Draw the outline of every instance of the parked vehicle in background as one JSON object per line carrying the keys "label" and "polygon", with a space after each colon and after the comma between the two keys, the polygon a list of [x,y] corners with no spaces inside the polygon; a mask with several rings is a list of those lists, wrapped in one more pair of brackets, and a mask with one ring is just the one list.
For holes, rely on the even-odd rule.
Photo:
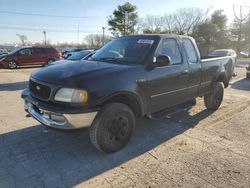
{"label": "parked vehicle in background", "polygon": [[74,49],[73,49],[66,51],[63,52],[62,55],[64,59],[67,59],[71,56],[76,52],[79,52],[85,50],[90,50],[86,48],[76,48]]}
{"label": "parked vehicle in background", "polygon": [[9,52],[5,49],[0,49],[0,57],[4,55],[7,55]]}
{"label": "parked vehicle in background", "polygon": [[213,57],[221,57],[228,56],[232,57],[232,58],[235,62],[237,58],[237,54],[234,50],[230,49],[216,49],[212,51],[208,54],[208,56]]}
{"label": "parked vehicle in background", "polygon": [[92,52],[83,58],[82,60],[90,60],[93,55],[98,51],[94,50],[92,51],[94,52]]}
{"label": "parked vehicle in background", "polygon": [[1,57],[0,60],[1,65],[5,68],[15,69],[19,66],[41,65],[44,66],[49,64],[55,61],[61,59],[61,54],[58,50],[53,47],[42,47],[38,46],[40,47],[25,47],[18,49],[15,50],[8,54]]}
{"label": "parked vehicle in background", "polygon": [[232,64],[228,64],[227,70],[229,71],[228,74],[229,75],[231,76],[229,77],[236,76],[235,72],[234,74],[234,69],[235,63],[237,59],[237,54],[234,50],[230,49],[216,49],[212,51],[208,54],[208,57],[223,57],[228,56],[232,58]]}
{"label": "parked vehicle in background", "polygon": [[243,57],[248,58],[250,58],[250,50],[244,50],[246,51],[241,51],[240,53]]}
{"label": "parked vehicle in background", "polygon": [[55,61],[48,65],[57,65],[63,63],[69,63],[82,60],[86,60],[92,56],[95,52],[94,50],[84,50],[77,52],[73,53],[73,55],[66,59],[62,60]]}
{"label": "parked vehicle in background", "polygon": [[225,71],[232,59],[231,56],[215,58],[201,59],[197,46],[193,38],[187,36],[167,35],[132,35],[115,39],[107,44],[93,55],[90,60],[83,63],[76,63],[46,67],[32,74],[29,83],[29,89],[25,89],[22,94],[25,104],[25,110],[34,118],[45,126],[60,129],[75,129],[85,127],[90,127],[90,137],[91,141],[96,148],[103,152],[110,153],[117,151],[124,147],[129,141],[135,128],[136,118],[145,116],[154,117],[159,112],[166,109],[177,108],[193,100],[197,97],[204,96],[204,102],[207,109],[212,110],[217,110],[220,106],[223,100],[224,88],[228,87],[230,79]]}

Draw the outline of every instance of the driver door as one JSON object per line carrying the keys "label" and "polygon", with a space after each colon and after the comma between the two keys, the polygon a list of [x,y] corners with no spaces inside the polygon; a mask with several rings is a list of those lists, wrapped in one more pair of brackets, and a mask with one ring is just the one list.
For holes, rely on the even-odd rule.
{"label": "driver door", "polygon": [[147,72],[148,86],[148,113],[153,113],[172,106],[182,103],[186,99],[187,89],[187,84],[188,66],[183,60],[179,45],[177,40],[173,38],[164,38],[161,42],[157,50],[156,49],[155,58],[159,55],[168,55],[171,59],[171,65],[162,67],[157,67]]}

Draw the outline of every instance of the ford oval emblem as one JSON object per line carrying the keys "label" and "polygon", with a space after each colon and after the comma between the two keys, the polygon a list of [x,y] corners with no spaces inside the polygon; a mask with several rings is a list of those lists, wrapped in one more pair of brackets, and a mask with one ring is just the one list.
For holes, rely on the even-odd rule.
{"label": "ford oval emblem", "polygon": [[36,89],[39,91],[41,88],[38,86],[36,86]]}

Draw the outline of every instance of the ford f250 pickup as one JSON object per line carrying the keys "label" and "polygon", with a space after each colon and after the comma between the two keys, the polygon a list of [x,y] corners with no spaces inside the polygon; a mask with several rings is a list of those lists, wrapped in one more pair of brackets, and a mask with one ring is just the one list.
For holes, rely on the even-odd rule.
{"label": "ford f250 pickup", "polygon": [[226,57],[202,59],[200,55],[194,39],[188,36],[168,35],[134,35],[121,37],[113,40],[100,49],[91,59],[81,63],[76,62],[48,67],[39,70],[31,75],[29,82],[29,88],[24,90],[22,96],[25,102],[25,110],[33,117],[42,124],[48,127],[65,130],[89,127],[89,133],[91,141],[96,148],[103,152],[108,153],[116,152],[125,146],[129,141],[132,135],[135,125],[135,119],[141,117],[147,116],[149,117],[156,113],[194,99],[203,96],[206,108],[210,110],[217,110],[223,101],[224,88],[228,87],[231,76],[228,72],[231,72],[232,60],[230,57]]}

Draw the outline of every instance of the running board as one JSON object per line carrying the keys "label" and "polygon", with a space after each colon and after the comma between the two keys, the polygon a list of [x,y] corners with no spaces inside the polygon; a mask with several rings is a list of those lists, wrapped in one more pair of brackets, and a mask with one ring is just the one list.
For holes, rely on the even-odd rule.
{"label": "running board", "polygon": [[183,111],[185,111],[196,105],[196,101],[195,99],[184,103],[168,108],[162,110],[158,112],[148,115],[147,115],[150,119],[157,120],[163,119],[167,117],[167,118],[172,114],[177,113]]}

